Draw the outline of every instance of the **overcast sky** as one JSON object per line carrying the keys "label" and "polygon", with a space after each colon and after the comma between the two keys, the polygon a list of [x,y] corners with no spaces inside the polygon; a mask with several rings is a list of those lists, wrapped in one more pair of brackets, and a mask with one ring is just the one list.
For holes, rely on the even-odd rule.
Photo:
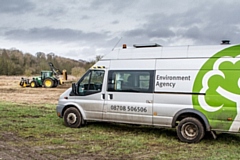
{"label": "overcast sky", "polygon": [[116,47],[117,48],[121,47],[123,43],[129,45],[147,43],[157,43],[164,46],[187,45],[195,45],[220,44],[221,40],[228,39],[233,43],[240,43],[240,0],[110,0],[50,0],[46,1],[34,0],[0,0],[0,49],[7,49],[16,48],[25,53],[29,53],[34,54],[38,52],[43,52],[47,54],[52,52],[59,56],[67,57],[77,59],[92,60],[97,55],[103,55],[110,52],[120,39],[120,41]]}

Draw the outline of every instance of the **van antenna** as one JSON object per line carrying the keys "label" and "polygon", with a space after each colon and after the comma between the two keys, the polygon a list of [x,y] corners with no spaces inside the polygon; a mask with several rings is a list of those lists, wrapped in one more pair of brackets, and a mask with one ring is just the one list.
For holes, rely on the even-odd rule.
{"label": "van antenna", "polygon": [[122,38],[123,37],[121,37],[112,49],[112,52],[114,50],[117,45],[118,45]]}

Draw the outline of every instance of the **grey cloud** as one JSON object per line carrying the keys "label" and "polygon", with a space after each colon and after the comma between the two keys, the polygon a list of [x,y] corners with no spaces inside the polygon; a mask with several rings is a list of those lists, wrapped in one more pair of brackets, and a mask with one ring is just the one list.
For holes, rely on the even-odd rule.
{"label": "grey cloud", "polygon": [[219,3],[212,3],[211,6],[207,6],[206,4],[202,3],[197,6],[190,9],[184,12],[180,13],[174,13],[169,15],[161,13],[146,16],[147,22],[135,29],[124,32],[124,35],[130,38],[143,38],[147,39],[156,38],[160,39],[165,38],[169,39],[169,43],[171,43],[171,39],[174,39],[174,37],[180,37],[190,39],[197,44],[218,44],[224,39],[230,39],[234,43],[239,43],[240,39],[240,16],[239,3],[230,3],[222,4],[225,2]]}
{"label": "grey cloud", "polygon": [[126,8],[130,8],[133,7],[134,4],[138,3],[138,0],[125,1],[119,0],[110,1],[110,0],[106,1],[108,0],[101,1],[103,0],[92,0],[90,6],[89,4],[89,9],[100,9],[104,8],[108,11],[109,11],[114,14],[124,13],[122,12],[124,12]]}
{"label": "grey cloud", "polygon": [[[239,2],[237,3],[213,3],[211,7],[207,7],[199,6],[198,10],[193,11],[192,9],[191,11],[184,13],[190,15],[190,19],[195,19],[199,20],[194,22],[196,23],[186,23],[188,19],[184,19],[183,23],[184,27],[189,28],[183,35],[185,37],[193,39],[197,42],[196,43],[204,44],[208,43],[213,44],[218,44],[224,39],[228,39],[232,41],[234,43],[239,43],[240,39],[239,36],[240,28],[236,26],[240,25],[240,17],[238,16],[240,13],[239,6],[240,8],[240,4]],[[198,27],[192,27],[188,25],[198,24],[200,26]]]}
{"label": "grey cloud", "polygon": [[123,33],[124,36],[129,37],[139,37],[145,35],[146,31],[145,29],[132,29],[134,30],[125,31],[127,32]]}
{"label": "grey cloud", "polygon": [[35,6],[32,2],[31,2],[27,0],[1,0],[0,5],[0,13],[23,13],[28,12],[36,7]]}
{"label": "grey cloud", "polygon": [[[206,42],[210,42],[208,43],[213,44],[220,43],[222,39],[227,39],[231,40],[231,42],[235,43],[239,43],[240,39],[240,34],[236,32],[239,32],[239,28],[232,26],[228,26],[224,27],[216,25],[212,25],[202,29],[199,38],[197,39],[199,42],[199,43]],[[201,39],[201,42],[200,41]]]}
{"label": "grey cloud", "polygon": [[52,15],[52,17],[56,16],[60,16],[64,14],[66,12],[64,8],[62,7],[60,8],[55,8],[43,9],[39,12],[39,16],[44,16],[51,17]]}
{"label": "grey cloud", "polygon": [[125,36],[133,38],[136,37],[141,37],[145,36],[145,37],[150,39],[151,38],[155,38],[159,37],[163,38],[170,37],[175,35],[172,31],[167,28],[157,27],[155,29],[145,28],[146,29],[141,29],[131,30],[124,33]]}
{"label": "grey cloud", "polygon": [[148,35],[149,37],[156,38],[160,37],[165,38],[171,37],[175,36],[175,33],[168,28],[164,27],[156,27],[156,29],[149,32]]}
{"label": "grey cloud", "polygon": [[112,20],[112,24],[119,24],[119,21],[117,20],[113,21]]}
{"label": "grey cloud", "polygon": [[147,22],[145,23],[141,26],[139,26],[139,28],[127,31],[124,33],[123,34],[128,37],[134,38],[140,37],[148,39],[153,38],[166,38],[170,37],[175,36],[175,34],[174,32],[170,30],[170,26],[174,26],[174,22],[170,20],[169,16],[162,14],[153,14],[155,15],[151,15],[147,16]]}
{"label": "grey cloud", "polygon": [[192,37],[190,38],[197,39],[201,34],[201,32],[199,28],[200,27],[194,26],[192,27],[191,27],[185,32],[185,36],[188,37]]}
{"label": "grey cloud", "polygon": [[83,20],[90,19],[90,16],[86,15],[84,15],[80,18]]}
{"label": "grey cloud", "polygon": [[236,24],[236,23],[240,24],[240,13],[239,6],[240,8],[240,3],[239,1],[235,3],[225,3],[227,4],[218,3],[214,6],[212,10],[209,11],[209,18],[211,22],[218,22],[220,24],[228,24],[228,25],[232,24]]}
{"label": "grey cloud", "polygon": [[[147,22],[143,25],[146,27],[150,27],[163,26],[168,27],[170,25],[175,25],[179,20],[177,19],[179,18],[178,14],[168,15],[161,13],[156,13],[154,14],[148,15],[146,16]],[[177,17],[175,16],[178,16],[178,18]]]}
{"label": "grey cloud", "polygon": [[47,41],[45,40],[51,41],[68,42],[79,41],[83,41],[100,40],[106,38],[106,33],[101,33],[90,32],[86,33],[79,30],[65,29],[56,29],[50,28],[44,27],[46,28],[34,28],[27,30],[22,30],[20,29],[16,30],[12,30],[5,32],[5,36],[7,39],[25,41],[30,41],[28,42],[35,41]]}
{"label": "grey cloud", "polygon": [[[209,1],[205,0],[193,2],[189,0],[180,1],[170,0],[169,1],[159,0],[146,1],[142,0],[134,0],[128,1],[116,0],[112,1],[108,0],[85,0],[84,2],[77,0],[71,0],[67,1],[61,0],[52,0],[48,2],[29,0],[0,0],[0,13],[11,13],[7,15],[1,14],[3,23],[0,29],[0,35],[2,40],[7,39],[13,46],[16,40],[22,42],[29,47],[28,42],[35,42],[43,46],[47,43],[56,43],[56,47],[59,43],[66,44],[71,43],[67,46],[73,46],[80,49],[76,49],[76,53],[81,52],[89,54],[95,50],[98,52],[111,50],[120,39],[115,37],[123,37],[117,47],[124,43],[130,44],[154,42],[165,45],[169,45],[176,44],[179,39],[183,40],[179,44],[185,43],[204,44],[219,44],[222,39],[230,39],[232,43],[240,43],[240,1],[232,0],[225,1],[223,0],[215,0]],[[25,20],[24,23],[16,23],[17,18]],[[18,17],[19,13],[24,13],[27,10],[26,19],[25,14]],[[86,48],[84,52],[81,47]],[[94,30],[95,24],[97,28]],[[94,26],[88,28],[87,26]],[[107,29],[110,31],[105,31]]]}

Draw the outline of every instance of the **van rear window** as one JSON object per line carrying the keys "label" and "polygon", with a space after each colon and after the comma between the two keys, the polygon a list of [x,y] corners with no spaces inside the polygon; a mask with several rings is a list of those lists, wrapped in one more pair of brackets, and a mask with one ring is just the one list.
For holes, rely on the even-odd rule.
{"label": "van rear window", "polygon": [[137,71],[131,70],[132,71],[126,70],[110,70],[108,76],[108,91],[121,92],[142,92],[140,93],[146,92],[148,93],[153,92],[153,83],[154,71],[150,70],[143,71],[135,70]]}

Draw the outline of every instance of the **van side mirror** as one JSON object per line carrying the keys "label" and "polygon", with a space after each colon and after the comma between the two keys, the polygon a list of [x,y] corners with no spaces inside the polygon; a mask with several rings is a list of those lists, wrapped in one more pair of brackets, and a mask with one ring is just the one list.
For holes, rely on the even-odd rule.
{"label": "van side mirror", "polygon": [[76,95],[80,94],[79,93],[77,87],[75,83],[72,83],[72,92]]}

